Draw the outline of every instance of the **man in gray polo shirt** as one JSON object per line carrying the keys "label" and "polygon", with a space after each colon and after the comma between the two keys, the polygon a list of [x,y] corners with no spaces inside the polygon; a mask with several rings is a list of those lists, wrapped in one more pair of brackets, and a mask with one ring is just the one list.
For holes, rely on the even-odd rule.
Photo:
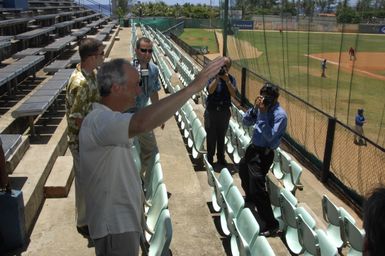
{"label": "man in gray polo shirt", "polygon": [[174,114],[190,97],[204,88],[206,81],[216,75],[224,63],[224,58],[218,58],[212,62],[199,73],[191,84],[178,92],[134,113],[121,113],[135,104],[135,98],[140,92],[138,71],[130,63],[123,59],[116,59],[108,63],[103,64],[97,74],[97,81],[101,99],[100,103],[93,103],[92,110],[83,120],[79,136],[80,147],[81,185],[87,188],[85,192],[86,210],[86,218],[90,234],[95,243],[95,250],[97,255],[138,255],[140,235],[142,231],[141,223],[143,203],[141,183],[139,172],[136,168],[131,154],[132,138],[142,133],[147,132],[162,124]]}

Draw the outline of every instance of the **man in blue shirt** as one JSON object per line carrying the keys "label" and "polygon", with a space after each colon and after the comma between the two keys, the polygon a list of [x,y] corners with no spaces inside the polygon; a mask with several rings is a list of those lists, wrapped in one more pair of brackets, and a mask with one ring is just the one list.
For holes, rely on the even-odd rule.
{"label": "man in blue shirt", "polygon": [[213,165],[213,158],[215,153],[215,149],[217,149],[217,159],[219,164],[226,165],[226,163],[224,152],[224,147],[225,135],[227,131],[231,114],[230,110],[231,104],[231,97],[236,97],[236,81],[234,77],[228,73],[231,66],[231,59],[227,57],[226,59],[226,63],[216,77],[210,81],[207,87],[208,95],[206,102],[206,109],[204,115],[204,124],[207,135],[206,139],[207,145],[207,157],[210,164]]}
{"label": "man in blue shirt", "polygon": [[[159,77],[159,69],[155,64],[151,62],[153,50],[153,42],[148,38],[142,37],[137,40],[135,52],[137,59],[134,60],[134,65],[141,70],[141,93],[136,98],[136,111],[149,105],[159,101],[158,91],[161,89],[158,77]],[[148,170],[152,156],[159,151],[158,150],[156,140],[153,131],[145,133],[138,136],[138,140],[140,145],[140,155],[142,168],[140,172],[143,179]],[[162,124],[160,128],[164,129],[164,124]]]}
{"label": "man in blue shirt", "polygon": [[362,109],[358,109],[357,112],[355,119],[355,129],[356,133],[354,137],[354,143],[358,145],[365,145],[366,147],[366,140],[362,137],[364,134],[363,130],[363,126],[366,121],[364,116],[363,114],[364,110]]}
{"label": "man in blue shirt", "polygon": [[278,221],[274,218],[268,193],[266,192],[265,178],[274,158],[274,150],[278,147],[286,129],[287,123],[287,115],[285,111],[280,105],[277,100],[279,96],[279,90],[277,86],[267,83],[260,89],[260,94],[256,99],[253,107],[248,110],[244,115],[243,120],[243,124],[249,126],[253,125],[254,129],[252,138],[252,142],[247,148],[244,156],[241,160],[239,166],[239,175],[241,179],[241,184],[246,196],[245,202],[256,206],[259,215],[261,219],[265,224],[260,235],[269,236],[275,235],[278,231],[279,227]]}

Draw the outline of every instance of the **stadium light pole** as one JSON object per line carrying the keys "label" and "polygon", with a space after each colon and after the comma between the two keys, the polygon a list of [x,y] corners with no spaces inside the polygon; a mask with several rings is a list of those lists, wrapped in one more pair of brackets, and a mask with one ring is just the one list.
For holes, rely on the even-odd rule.
{"label": "stadium light pole", "polygon": [[227,56],[227,44],[228,26],[228,12],[229,0],[223,0],[225,1],[224,8],[224,19],[223,24],[224,27],[223,32],[223,56]]}

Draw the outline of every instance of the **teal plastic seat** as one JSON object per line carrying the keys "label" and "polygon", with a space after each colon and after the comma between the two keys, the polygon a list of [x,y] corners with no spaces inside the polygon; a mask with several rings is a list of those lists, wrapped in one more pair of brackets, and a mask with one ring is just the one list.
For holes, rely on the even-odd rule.
{"label": "teal plastic seat", "polygon": [[149,242],[149,250],[148,255],[151,256],[165,256],[170,255],[169,248],[172,238],[172,232],[173,234],[171,219],[170,214],[168,209],[164,209],[160,214],[154,235],[151,238]]}
{"label": "teal plastic seat", "polygon": [[274,159],[271,168],[272,172],[277,179],[282,179],[284,175],[284,174],[281,169],[280,162],[281,162],[280,157],[281,159],[281,150],[278,146],[278,148],[274,150]]}
{"label": "teal plastic seat", "polygon": [[167,208],[168,206],[168,200],[166,187],[164,183],[163,183],[158,186],[158,187],[152,201],[152,205],[150,206],[146,215],[146,231],[145,236],[147,241],[149,241],[151,237],[154,233],[156,229],[156,224],[160,216],[162,210]]}
{"label": "teal plastic seat", "polygon": [[227,168],[223,168],[218,178],[218,180],[214,175],[214,180],[215,184],[214,189],[215,200],[214,200],[212,201],[214,204],[214,201],[217,203],[217,208],[214,207],[216,207],[213,203],[213,206],[214,210],[218,212],[221,211],[224,201],[223,199],[225,194],[229,191],[230,187],[233,186],[233,179],[230,173]]}
{"label": "teal plastic seat", "polygon": [[198,118],[195,112],[193,110],[187,114],[186,115],[188,116],[184,116],[183,122],[182,122],[184,125],[182,127],[184,139],[185,137],[186,139],[192,136],[192,130],[194,121]]}
{"label": "teal plastic seat", "polygon": [[284,174],[282,181],[285,188],[294,194],[295,194],[296,190],[299,189],[301,190],[303,187],[301,183],[300,182],[300,178],[302,174],[303,169],[302,168],[296,161],[292,160],[291,160],[289,165],[290,171]]}
{"label": "teal plastic seat", "polygon": [[297,218],[297,200],[293,194],[285,189],[284,188],[281,192],[280,200],[282,219],[285,225],[284,228],[284,236],[287,244],[290,251],[296,254],[299,254],[303,252],[303,248],[300,243],[298,238],[297,225],[296,216]]}
{"label": "teal plastic seat", "polygon": [[159,185],[163,183],[163,175],[162,168],[160,162],[157,162],[154,166],[151,172],[151,174],[146,181],[144,186],[145,190],[145,196],[146,202],[150,205],[152,200]]}
{"label": "teal plastic seat", "polygon": [[282,171],[284,175],[288,173],[290,173],[290,169],[291,159],[290,155],[283,150],[281,150],[281,154],[280,163],[281,171]]}
{"label": "teal plastic seat", "polygon": [[250,247],[251,247],[250,252],[251,252],[251,256],[275,256],[275,254],[266,237],[262,236],[257,236],[257,237],[254,242]]}
{"label": "teal plastic seat", "polygon": [[363,251],[363,246],[365,234],[365,232],[363,229],[359,229],[349,218],[344,218],[344,225],[346,237],[349,243],[350,247],[347,255],[350,256],[362,255]]}
{"label": "teal plastic seat", "polygon": [[231,249],[232,255],[250,255],[251,246],[255,241],[259,234],[260,228],[258,223],[249,208],[243,208],[239,215],[234,224],[235,226],[235,232],[231,238]]}
{"label": "teal plastic seat", "polygon": [[206,137],[207,135],[205,130],[203,126],[200,123],[200,126],[197,126],[193,127],[193,131],[194,144],[192,148],[192,155],[194,159],[200,158],[202,154],[206,153],[205,146]]}
{"label": "teal plastic seat", "polygon": [[244,208],[244,204],[245,204],[243,197],[239,190],[236,186],[231,186],[224,198],[224,202],[220,216],[221,224],[221,228],[224,234],[228,235],[235,232],[235,228],[234,224],[235,220],[239,215],[240,211]]}
{"label": "teal plastic seat", "polygon": [[323,218],[327,223],[327,234],[333,242],[337,248],[340,248],[346,245],[346,240],[344,241],[342,237],[341,228],[341,220],[342,220],[340,212],[340,208],[339,208],[332,202],[330,200],[326,195],[323,195],[322,202]]}
{"label": "teal plastic seat", "polygon": [[144,173],[142,173],[142,168],[140,156],[140,145],[139,147],[135,146],[135,141],[134,139],[134,144],[131,146],[130,151],[131,155],[135,165],[137,171],[142,179],[144,178]]}
{"label": "teal plastic seat", "polygon": [[283,189],[284,189],[279,182],[275,182],[271,179],[274,179],[269,175],[267,175],[266,180],[266,185],[267,191],[269,195],[270,200],[272,209],[273,211],[274,217],[278,220],[280,227],[281,231],[284,227],[284,224],[281,216],[280,197]]}
{"label": "teal plastic seat", "polygon": [[207,156],[207,154],[204,154],[203,156],[203,160],[206,170],[208,180],[208,184],[210,187],[214,187],[215,185],[214,176],[213,178],[214,172],[214,170],[212,166],[208,161]]}

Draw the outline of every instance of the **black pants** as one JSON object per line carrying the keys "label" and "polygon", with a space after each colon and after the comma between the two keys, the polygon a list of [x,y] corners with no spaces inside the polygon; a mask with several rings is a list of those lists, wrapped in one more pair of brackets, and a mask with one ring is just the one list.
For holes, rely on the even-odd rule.
{"label": "black pants", "polygon": [[217,147],[217,157],[218,161],[224,161],[225,158],[224,153],[224,145],[225,137],[228,127],[231,114],[229,107],[217,109],[206,109],[204,115],[204,122],[205,128],[207,135],[206,139],[207,145],[207,156],[209,161],[211,162],[213,161],[213,157],[215,153]]}
{"label": "black pants", "polygon": [[268,193],[266,189],[266,175],[274,159],[274,154],[273,150],[266,150],[252,144],[246,149],[245,156],[241,160],[239,166],[239,174],[241,181],[242,188],[244,189],[246,196],[245,201],[254,203],[261,219],[265,222],[265,227],[261,230],[267,230],[276,228],[280,225],[274,217]]}

